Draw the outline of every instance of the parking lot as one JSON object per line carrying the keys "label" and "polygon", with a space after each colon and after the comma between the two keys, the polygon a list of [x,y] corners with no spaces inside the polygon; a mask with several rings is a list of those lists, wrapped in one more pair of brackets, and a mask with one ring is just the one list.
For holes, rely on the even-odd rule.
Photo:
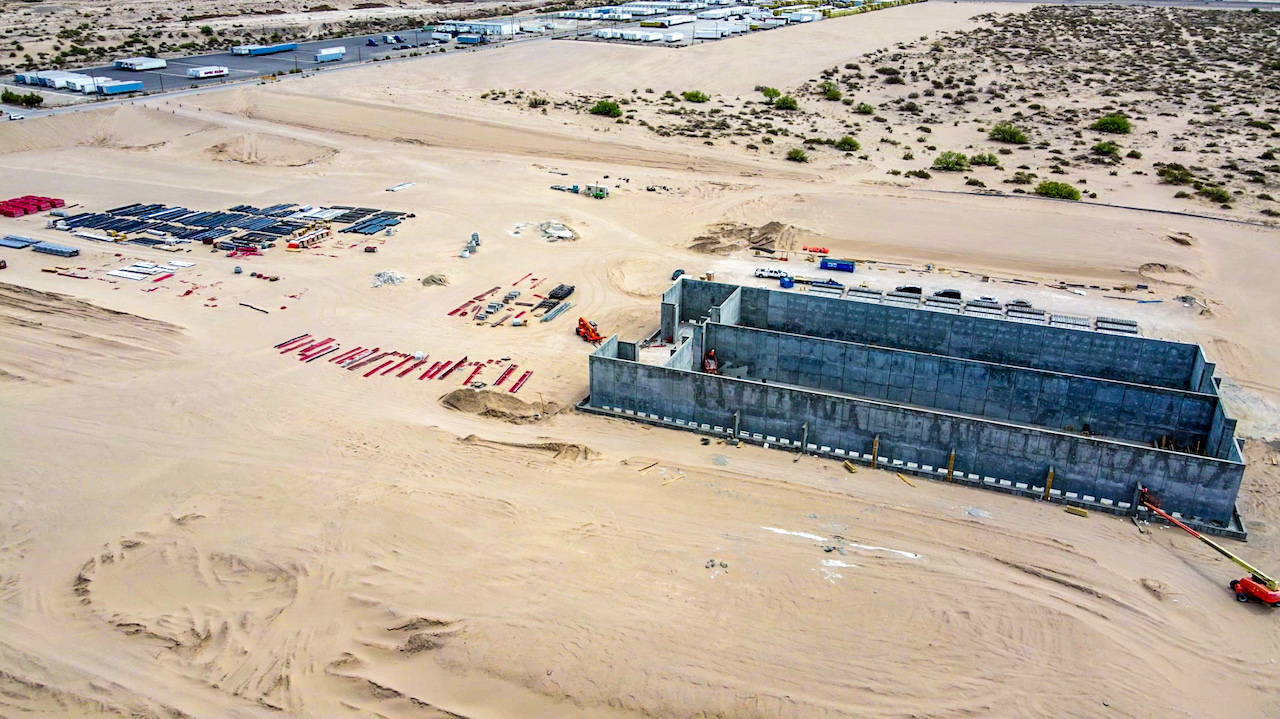
{"label": "parking lot", "polygon": [[[430,32],[405,30],[394,33],[405,39],[405,44],[391,45],[381,43],[382,33],[300,43],[296,50],[261,56],[234,55],[227,52],[172,58],[166,58],[168,66],[164,69],[147,71],[130,71],[109,66],[75,69],[71,71],[93,76],[144,82],[144,92],[152,93],[245,80],[280,72],[314,69],[318,66],[334,66],[407,55],[414,50],[423,51],[455,46],[457,41],[438,42],[430,40]],[[229,68],[229,75],[202,79],[187,77],[187,69],[204,66],[221,66]],[[344,46],[347,52],[341,60],[318,63],[313,59],[320,48]],[[79,92],[41,87],[41,91],[80,96]],[[370,39],[379,43],[376,47],[366,45]]]}

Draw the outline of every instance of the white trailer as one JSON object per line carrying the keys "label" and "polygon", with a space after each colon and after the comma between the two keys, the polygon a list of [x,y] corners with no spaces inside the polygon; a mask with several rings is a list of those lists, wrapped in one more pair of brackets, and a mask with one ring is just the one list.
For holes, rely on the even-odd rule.
{"label": "white trailer", "polygon": [[335,47],[322,48],[316,51],[314,57],[314,61],[318,63],[327,62],[339,61],[343,59],[346,53],[346,46],[337,46]]}
{"label": "white trailer", "polygon": [[663,35],[664,41],[670,43],[679,42],[684,39],[684,33],[678,32],[671,32]]}
{"label": "white trailer", "polygon": [[224,66],[204,66],[189,68],[186,73],[189,78],[200,79],[216,77],[221,77],[229,75],[229,69]]}
{"label": "white trailer", "polygon": [[136,57],[134,58],[128,58],[118,59],[113,62],[114,67],[127,70],[136,71],[141,71],[162,69],[167,67],[167,63],[164,59],[144,57]]}

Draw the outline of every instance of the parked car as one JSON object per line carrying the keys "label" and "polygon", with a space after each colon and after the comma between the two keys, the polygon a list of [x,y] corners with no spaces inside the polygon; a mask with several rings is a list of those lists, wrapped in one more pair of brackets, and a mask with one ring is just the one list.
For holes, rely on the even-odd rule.
{"label": "parked car", "polygon": [[371,47],[378,47],[379,43],[376,41],[372,39],[368,39],[366,43],[366,46]]}
{"label": "parked car", "polygon": [[996,297],[984,295],[985,296],[980,296],[976,299],[981,302],[985,302],[995,304],[999,304],[999,301]]}
{"label": "parked car", "polygon": [[908,285],[906,286],[898,286],[895,291],[902,293],[922,295],[923,291],[921,287]]}
{"label": "parked car", "polygon": [[14,121],[21,120],[25,119],[25,115],[17,113],[10,113],[8,117],[9,121]]}
{"label": "parked car", "polygon": [[676,280],[681,276],[685,274],[685,270],[681,269],[678,269],[673,272],[671,277],[672,281]]}
{"label": "parked car", "polygon": [[1014,300],[1009,302],[1007,306],[1014,307],[1031,308],[1032,304],[1028,301],[1019,299],[1020,300]]}
{"label": "parked car", "polygon": [[961,291],[954,289],[944,289],[933,293],[933,296],[943,298],[954,299],[958,300],[962,299]]}
{"label": "parked car", "polygon": [[777,279],[783,277],[788,277],[789,275],[786,271],[776,268],[757,268],[754,273],[754,276],[758,278],[768,278]]}

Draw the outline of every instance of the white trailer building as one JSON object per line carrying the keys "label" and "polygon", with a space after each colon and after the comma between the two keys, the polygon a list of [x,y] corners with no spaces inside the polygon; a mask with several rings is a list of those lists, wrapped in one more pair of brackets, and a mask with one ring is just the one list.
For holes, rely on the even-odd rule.
{"label": "white trailer building", "polygon": [[120,69],[135,71],[141,71],[162,69],[167,67],[167,63],[164,59],[144,57],[136,57],[132,58],[117,59],[113,62],[113,66]]}

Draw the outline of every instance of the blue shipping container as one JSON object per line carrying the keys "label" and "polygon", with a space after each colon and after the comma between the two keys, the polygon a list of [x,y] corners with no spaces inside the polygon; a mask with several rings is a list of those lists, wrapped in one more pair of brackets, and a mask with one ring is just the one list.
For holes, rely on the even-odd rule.
{"label": "blue shipping container", "polygon": [[822,258],[820,261],[820,268],[822,269],[849,272],[854,272],[856,266],[854,261],[850,260],[843,260],[828,258]]}
{"label": "blue shipping container", "polygon": [[99,85],[101,93],[109,95],[133,92],[140,92],[144,90],[144,85],[142,81],[126,81],[122,82]]}
{"label": "blue shipping container", "polygon": [[298,47],[296,43],[283,43],[277,44],[250,48],[249,54],[253,56],[265,55],[294,50]]}
{"label": "blue shipping container", "polygon": [[484,42],[483,36],[477,35],[458,35],[456,39],[459,44],[479,44]]}

